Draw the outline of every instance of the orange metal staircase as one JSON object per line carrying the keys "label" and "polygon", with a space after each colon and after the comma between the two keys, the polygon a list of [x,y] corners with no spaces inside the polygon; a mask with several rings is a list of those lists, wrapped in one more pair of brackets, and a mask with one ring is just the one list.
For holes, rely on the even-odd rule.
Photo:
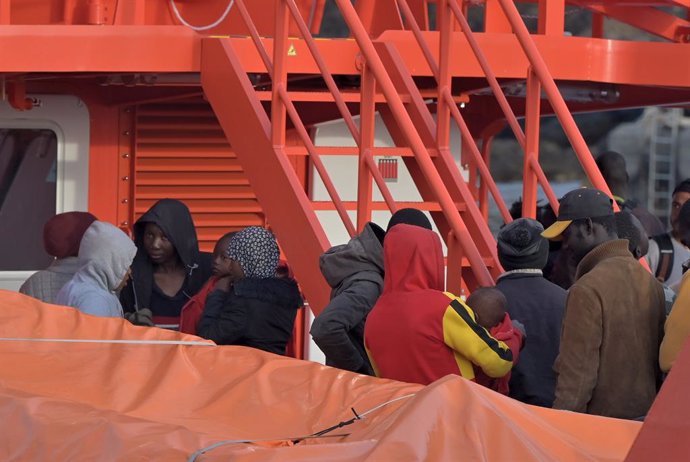
{"label": "orange metal staircase", "polygon": [[[572,71],[566,64],[551,70],[546,64],[562,43],[575,50],[576,37],[564,37],[564,1],[539,1],[539,34],[530,34],[513,1],[464,2],[455,0],[421,1],[359,1],[335,0],[353,38],[340,43],[337,49],[342,55],[336,67],[332,58],[334,44],[315,41],[300,11],[306,8],[292,0],[277,0],[272,40],[260,36],[243,0],[235,2],[250,39],[206,38],[202,42],[201,85],[238,157],[264,210],[316,313],[328,302],[328,288],[316,270],[317,257],[330,245],[314,212],[322,206],[311,201],[289,155],[305,155],[323,182],[344,225],[351,237],[370,219],[372,210],[382,206],[372,201],[372,181],[380,190],[387,208],[394,212],[399,206],[383,180],[373,157],[385,153],[374,145],[374,116],[378,111],[399,150],[391,152],[402,157],[424,201],[416,206],[430,212],[448,248],[447,288],[458,293],[462,286],[489,285],[501,271],[493,238],[487,224],[488,194],[492,195],[505,222],[511,219],[488,169],[489,140],[507,121],[524,152],[523,214],[535,215],[538,183],[555,209],[558,202],[538,161],[540,115],[552,113],[559,118],[591,183],[604,190],[608,190],[557,86],[555,77],[565,81]],[[358,202],[343,203],[320,157],[333,153],[359,156]],[[314,146],[310,128],[314,123],[342,117],[358,148]],[[650,11],[649,3],[619,2],[613,6],[583,1],[574,3],[595,13],[595,30],[603,13],[621,20],[628,11],[646,11],[661,22],[661,10]],[[470,180],[465,182],[449,148],[451,124],[457,124],[462,135],[462,164],[469,170]],[[686,20],[675,18],[674,27],[647,24],[643,29],[677,41],[685,40]],[[465,17],[471,4],[480,3],[485,10],[485,32],[473,33]],[[523,82],[522,105],[503,93],[507,78]],[[515,57],[508,65],[498,62],[494,53],[496,43],[516,51]],[[481,101],[485,113],[475,117],[460,110],[459,103]],[[486,105],[485,93],[466,88],[460,78],[491,89],[493,102]],[[616,81],[602,69],[581,80]],[[436,8],[436,31],[430,31],[428,12],[432,2]],[[457,55],[473,60],[464,66],[457,63]],[[352,222],[347,210],[357,210],[356,223]],[[526,117],[524,132],[515,115]],[[588,57],[583,47],[576,48],[582,57]],[[685,2],[657,2],[685,6]],[[624,97],[637,97],[632,89]]]}

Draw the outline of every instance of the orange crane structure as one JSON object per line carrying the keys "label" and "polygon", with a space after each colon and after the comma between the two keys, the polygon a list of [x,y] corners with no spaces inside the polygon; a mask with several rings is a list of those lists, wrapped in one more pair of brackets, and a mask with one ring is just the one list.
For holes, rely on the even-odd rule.
{"label": "orange crane structure", "polygon": [[[319,38],[326,0],[0,0],[0,68],[3,96],[21,114],[34,106],[31,94],[66,94],[79,96],[89,110],[89,211],[126,229],[155,201],[168,196],[184,200],[192,211],[203,248],[210,249],[215,239],[227,230],[252,225],[268,225],[273,230],[313,310],[317,315],[329,301],[329,288],[318,271],[318,256],[331,245],[315,212],[322,210],[336,211],[349,235],[355,235],[377,210],[394,210],[411,205],[429,212],[448,248],[447,285],[449,292],[489,284],[502,272],[487,219],[490,200],[495,202],[504,221],[512,220],[489,170],[491,139],[508,125],[523,151],[514,161],[523,165],[523,215],[535,217],[538,188],[542,189],[555,211],[559,204],[539,161],[540,117],[555,114],[593,186],[609,191],[571,114],[656,105],[686,105],[690,99],[690,1],[610,0],[355,0],[333,0],[350,34],[342,39]],[[383,156],[401,156],[424,201],[412,204],[396,201],[383,179],[376,160]],[[324,156],[354,156],[358,157],[357,201],[343,201],[323,163]],[[315,146],[313,128],[317,123],[343,119],[356,147]],[[574,7],[591,12],[591,36],[572,36],[565,28],[566,12]],[[659,40],[614,40],[606,37],[611,19],[638,28]],[[381,148],[374,143],[376,114],[381,117],[396,146]],[[464,178],[451,151],[450,132],[459,128],[462,140],[461,163],[469,178]],[[518,9],[519,3],[536,4],[536,30],[529,30]],[[310,194],[315,175],[323,182],[331,200],[315,201]],[[470,28],[468,16],[481,17],[481,27]],[[374,188],[379,188],[384,201],[374,201]]]}

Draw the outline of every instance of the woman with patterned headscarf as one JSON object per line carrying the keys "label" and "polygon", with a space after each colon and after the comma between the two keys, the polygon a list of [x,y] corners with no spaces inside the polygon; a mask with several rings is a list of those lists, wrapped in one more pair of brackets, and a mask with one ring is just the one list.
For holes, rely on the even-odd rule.
{"label": "woman with patterned headscarf", "polygon": [[287,343],[291,337],[297,310],[303,303],[296,283],[293,279],[277,277],[276,270],[278,266],[280,253],[276,240],[271,232],[261,227],[248,227],[234,235],[231,239],[227,249],[227,255],[230,260],[230,275],[220,280],[215,289],[207,298],[204,312],[197,329],[197,334],[223,345],[243,345],[278,354],[284,354]]}

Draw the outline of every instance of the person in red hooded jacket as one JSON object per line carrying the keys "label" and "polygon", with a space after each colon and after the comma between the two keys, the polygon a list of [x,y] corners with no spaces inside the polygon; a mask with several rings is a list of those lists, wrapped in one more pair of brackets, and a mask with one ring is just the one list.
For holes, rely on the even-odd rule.
{"label": "person in red hooded jacket", "polygon": [[491,378],[503,377],[512,367],[513,354],[507,344],[494,338],[476,322],[475,314],[459,297],[444,291],[444,261],[440,239],[435,232],[416,226],[397,224],[387,233],[384,242],[384,264],[385,274],[383,292],[367,318],[364,337],[366,350],[377,376],[412,383],[428,384],[449,374],[456,374],[471,380],[475,377],[473,365],[477,366]]}

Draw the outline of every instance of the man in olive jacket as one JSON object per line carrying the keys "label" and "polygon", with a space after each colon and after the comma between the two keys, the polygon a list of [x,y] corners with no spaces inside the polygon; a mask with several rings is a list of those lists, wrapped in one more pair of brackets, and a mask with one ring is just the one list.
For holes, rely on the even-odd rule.
{"label": "man in olive jacket", "polygon": [[561,199],[558,220],[542,234],[549,239],[562,239],[564,247],[570,249],[577,265],[575,281],[568,294],[558,357],[554,367],[558,375],[555,394],[554,408],[620,418],[638,418],[647,413],[656,395],[660,377],[658,362],[659,347],[663,334],[664,310],[664,293],[661,284],[629,253],[627,240],[618,239],[611,199],[600,190],[581,188],[568,193]]}

